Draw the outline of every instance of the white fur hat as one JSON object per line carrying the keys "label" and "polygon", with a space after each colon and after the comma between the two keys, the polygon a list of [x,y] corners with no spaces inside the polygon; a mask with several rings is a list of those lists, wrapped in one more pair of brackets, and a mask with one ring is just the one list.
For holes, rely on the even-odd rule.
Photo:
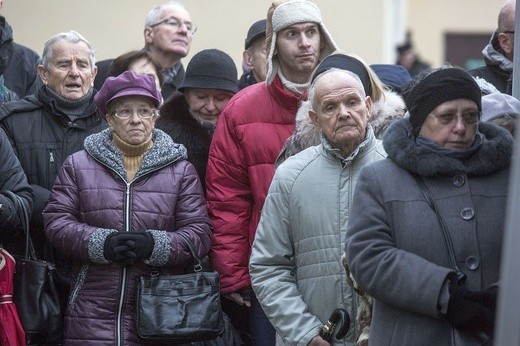
{"label": "white fur hat", "polygon": [[268,11],[267,18],[266,43],[268,68],[266,80],[267,84],[271,84],[277,74],[279,66],[278,60],[274,55],[277,33],[281,30],[295,24],[310,22],[315,23],[319,25],[322,37],[325,41],[320,56],[320,61],[335,51],[337,47],[329,32],[323,24],[320,10],[311,0],[296,0],[282,1],[278,0],[273,2]]}

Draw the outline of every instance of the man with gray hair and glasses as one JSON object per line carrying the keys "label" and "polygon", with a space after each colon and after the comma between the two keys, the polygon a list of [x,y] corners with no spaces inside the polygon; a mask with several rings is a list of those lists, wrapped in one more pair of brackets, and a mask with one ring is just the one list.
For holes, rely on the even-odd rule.
{"label": "man with gray hair and glasses", "polygon": [[[182,82],[184,80],[185,70],[181,60],[188,55],[191,45],[193,35],[196,31],[196,27],[192,22],[190,14],[181,3],[174,1],[170,1],[153,8],[148,14],[145,20],[144,29],[144,37],[145,45],[143,49],[149,52],[150,56],[161,68],[163,72],[164,80],[161,91],[164,100],[168,99]],[[97,63],[99,71],[98,76],[95,81],[95,86],[98,91],[108,75],[108,71],[113,59],[107,59]]]}
{"label": "man with gray hair and glasses", "polygon": [[165,82],[162,87],[162,93],[165,100],[173,93],[182,82],[184,78],[185,71],[181,61],[189,52],[191,45],[193,35],[196,31],[196,27],[192,22],[190,14],[180,2],[171,1],[158,6],[151,10],[146,18],[144,32],[145,46],[145,50],[149,51],[151,57],[162,67]]}
{"label": "man with gray hair and glasses", "polygon": [[94,94],[93,81],[97,71],[95,64],[94,50],[90,43],[78,32],[70,31],[56,34],[45,43],[41,60],[37,68],[37,72],[42,82],[40,87],[35,93],[21,100],[2,103],[0,110],[0,126],[7,134],[31,185],[35,196],[31,221],[33,241],[39,253],[43,252],[44,237],[42,211],[50,196],[50,191],[61,166],[67,156],[82,149],[84,140],[87,136],[106,128],[106,124],[97,113],[93,98]]}

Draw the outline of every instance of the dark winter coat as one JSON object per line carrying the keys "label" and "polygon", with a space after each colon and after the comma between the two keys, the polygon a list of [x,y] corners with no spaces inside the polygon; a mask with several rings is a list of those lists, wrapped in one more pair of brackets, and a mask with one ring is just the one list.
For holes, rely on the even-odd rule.
{"label": "dark winter coat", "polygon": [[0,16],[0,59],[4,60],[5,65],[4,78],[6,87],[17,94],[20,98],[35,93],[38,85],[37,68],[39,57],[37,53],[32,50],[13,41],[13,31],[11,27],[6,21],[4,17]]}
{"label": "dark winter coat", "polygon": [[166,100],[170,98],[177,89],[182,83],[185,77],[185,71],[184,67],[182,63],[180,63],[180,67],[177,71],[177,73],[173,79],[169,81],[165,81],[165,82],[162,86],[161,94],[162,94],[164,100]]}
{"label": "dark winter coat", "polygon": [[238,82],[238,86],[239,90],[243,89],[244,88],[257,83],[257,82],[252,72],[251,71],[247,71],[249,72],[243,73]]}
{"label": "dark winter coat", "polygon": [[425,147],[418,147],[412,134],[409,121],[405,119],[397,121],[389,127],[383,141],[388,158],[364,167],[357,182],[348,227],[345,249],[348,262],[353,275],[361,288],[375,299],[369,341],[375,345],[453,345],[454,328],[439,311],[439,295],[448,275],[455,272],[450,263],[446,242],[434,212],[430,207],[411,173],[422,176],[438,206],[452,240],[455,256],[461,270],[467,276],[466,285],[469,290],[477,291],[484,290],[498,281],[508,189],[509,169],[514,140],[507,131],[492,124],[479,123],[479,131],[485,137],[476,152],[466,159],[458,159],[438,154]]}
{"label": "dark winter coat", "polygon": [[[149,274],[161,266],[173,275],[192,271],[192,256],[177,232],[183,232],[191,238],[199,257],[207,255],[211,241],[211,228],[207,214],[206,204],[198,177],[192,165],[185,160],[186,152],[183,146],[174,144],[168,136],[159,130],[153,130],[153,147],[146,153],[134,179],[128,183],[121,154],[111,140],[110,130],[106,129],[85,139],[85,149],[68,157],[60,171],[44,214],[46,235],[52,245],[73,263],[72,287],[65,319],[64,343],[68,345],[82,345],[86,343],[100,345],[135,345],[143,343],[136,334],[134,318],[135,292],[137,277]],[[123,268],[104,257],[104,245],[107,235],[115,231],[151,232],[154,239],[154,247],[151,256],[143,262]]]}
{"label": "dark winter coat", "polygon": [[209,128],[204,127],[201,123],[191,116],[188,104],[183,93],[176,91],[173,96],[162,105],[160,109],[160,116],[156,123],[156,128],[160,129],[167,133],[172,138],[175,143],[183,144],[186,148],[188,157],[187,160],[193,164],[201,180],[204,192],[205,190],[205,178],[210,144],[214,130],[214,125]]}
{"label": "dark winter coat", "polygon": [[[72,122],[67,115],[58,111],[55,106],[55,102],[45,90],[43,86],[36,95],[28,96],[21,100],[3,103],[0,107],[0,127],[4,129],[10,140],[31,185],[35,195],[32,224],[33,228],[41,232],[43,228],[43,221],[41,217],[41,213],[49,197],[50,192],[62,163],[68,155],[83,149],[83,142],[88,135],[98,132],[106,128],[106,124],[96,112],[96,106],[92,98],[90,105],[83,114]],[[43,234],[40,234],[39,242],[43,243]]]}
{"label": "dark winter coat", "polygon": [[22,255],[24,250],[25,244],[23,233],[21,226],[21,220],[13,201],[2,192],[7,190],[12,192],[21,197],[22,197],[30,213],[32,206],[34,197],[23,170],[10,144],[9,140],[4,131],[0,129],[0,225],[0,245],[12,254]]}

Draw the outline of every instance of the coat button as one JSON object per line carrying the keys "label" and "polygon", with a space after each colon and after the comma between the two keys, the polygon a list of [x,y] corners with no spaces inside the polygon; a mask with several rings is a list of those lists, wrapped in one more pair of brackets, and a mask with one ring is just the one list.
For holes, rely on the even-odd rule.
{"label": "coat button", "polygon": [[455,175],[452,179],[452,182],[454,186],[458,187],[462,187],[465,183],[465,176],[462,174],[457,174],[459,175]]}
{"label": "coat button", "polygon": [[474,270],[478,269],[480,263],[477,257],[473,256],[468,256],[465,261],[465,264],[468,269],[474,271]]}
{"label": "coat button", "polygon": [[463,208],[461,212],[461,217],[465,220],[471,220],[474,216],[475,212],[474,212],[473,208],[465,207],[467,208]]}

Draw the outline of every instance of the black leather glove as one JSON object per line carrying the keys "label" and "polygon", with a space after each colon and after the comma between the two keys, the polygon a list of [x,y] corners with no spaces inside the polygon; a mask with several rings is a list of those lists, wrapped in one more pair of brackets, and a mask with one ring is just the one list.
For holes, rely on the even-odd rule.
{"label": "black leather glove", "polygon": [[104,256],[108,261],[112,261],[123,264],[128,265],[127,263],[128,257],[124,254],[132,248],[124,242],[127,240],[126,233],[120,232],[114,232],[109,234],[105,241],[104,248]]}
{"label": "black leather glove", "polygon": [[149,232],[125,232],[126,237],[124,243],[124,244],[128,246],[128,250],[125,251],[124,254],[127,258],[133,261],[134,263],[148,258],[150,257],[153,251],[154,245],[154,240],[152,234]]}
{"label": "black leather glove", "polygon": [[467,331],[476,332],[484,331],[488,335],[493,335],[497,290],[495,289],[489,289],[485,291],[470,291],[466,289],[464,284],[454,279],[450,284],[449,288],[450,296],[446,317],[456,328]]}

